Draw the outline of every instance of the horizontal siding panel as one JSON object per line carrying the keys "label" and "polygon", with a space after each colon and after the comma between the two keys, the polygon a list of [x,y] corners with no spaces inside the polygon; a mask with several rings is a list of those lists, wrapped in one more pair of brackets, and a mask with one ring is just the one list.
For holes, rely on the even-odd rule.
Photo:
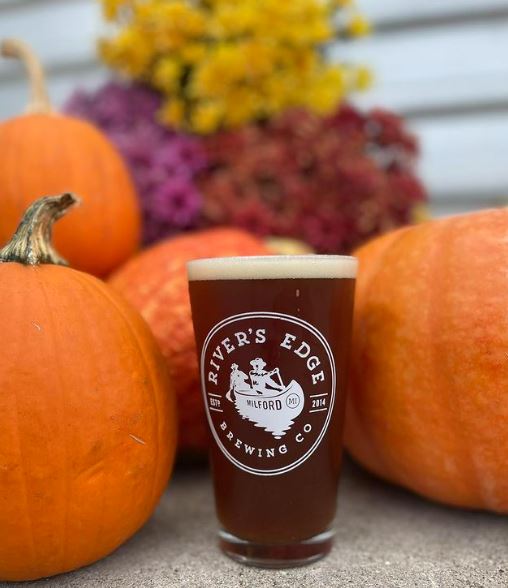
{"label": "horizontal siding panel", "polygon": [[397,21],[415,22],[438,17],[444,18],[452,16],[460,17],[465,14],[475,14],[480,15],[508,9],[506,0],[428,0],[422,1],[400,0],[358,0],[359,8],[376,24]]}
{"label": "horizontal siding panel", "polygon": [[420,171],[425,182],[434,199],[446,201],[461,200],[465,202],[485,201],[492,205],[502,202],[508,201],[508,167],[507,163],[508,141],[508,113],[491,115],[469,116],[413,122],[411,127],[419,136],[422,148],[422,155]]}
{"label": "horizontal siding panel", "polygon": [[[505,162],[508,142],[508,27],[507,0],[427,0],[423,3],[404,0],[360,0],[360,7],[380,29],[379,34],[350,43],[338,43],[330,50],[335,59],[371,65],[378,81],[372,90],[358,97],[359,104],[366,107],[381,105],[410,115],[412,127],[420,136],[422,148],[421,174],[431,193],[433,214],[444,215],[504,203],[508,194],[508,167]],[[59,107],[77,85],[93,88],[108,76],[108,71],[98,65],[95,54],[96,39],[104,29],[97,0],[0,0],[0,37],[18,36],[29,42],[38,53],[48,70],[50,91],[54,104]],[[7,60],[0,60],[0,119],[11,116],[23,110],[27,97],[27,87],[21,67]],[[447,26],[433,26],[430,21],[441,16],[449,20]],[[474,116],[459,115],[464,108],[474,110]],[[477,14],[479,19],[476,23],[462,16]],[[417,29],[410,25],[419,22],[423,25]],[[493,20],[494,11],[499,11],[500,17]],[[490,17],[488,25],[482,16]]]}
{"label": "horizontal siding panel", "polygon": [[[467,104],[508,102],[508,61],[504,57],[508,52],[508,17],[486,27],[481,24],[421,31],[400,31],[387,35],[377,35],[352,43],[338,43],[331,50],[333,58],[353,62],[360,62],[370,65],[376,76],[376,83],[372,91],[359,97],[360,104],[367,106],[380,103],[402,112],[418,110],[422,108],[437,109],[442,105],[449,107],[452,103]],[[100,16],[99,5],[96,0],[68,0],[64,2],[38,0],[38,2],[20,2],[20,8],[0,12],[0,37],[19,36],[31,43],[48,69],[65,63],[90,64],[95,58],[95,44],[97,36],[105,29]],[[0,81],[20,77],[20,68],[6,60],[0,60]],[[424,3],[407,3],[414,7],[415,15],[420,14]],[[365,11],[375,10],[375,3],[366,2]],[[401,2],[393,2],[386,7],[389,14],[391,5],[398,5],[401,11]],[[438,4],[432,1],[433,9],[437,9]],[[457,4],[464,5],[464,0],[457,0]],[[489,7],[492,2],[481,2]]]}
{"label": "horizontal siding panel", "polygon": [[[59,108],[77,86],[91,89],[96,87],[108,77],[108,73],[106,69],[92,63],[91,66],[81,67],[74,71],[65,70],[52,74],[48,80],[48,87],[52,104]],[[28,97],[28,88],[25,79],[17,79],[10,82],[7,87],[0,86],[0,93],[1,97],[0,108],[0,120],[19,114],[24,111]]]}
{"label": "horizontal siding panel", "polygon": [[[64,63],[81,63],[95,60],[95,49],[97,36],[104,30],[100,15],[99,4],[97,0],[72,0],[64,2],[46,2],[40,0],[30,3],[19,2],[19,8],[0,11],[0,38],[11,37],[18,37],[28,42],[34,49],[47,67]],[[19,76],[19,67],[10,60],[0,59],[0,80]]]}
{"label": "horizontal siding panel", "polygon": [[[480,70],[497,71],[503,62],[502,55],[507,45],[508,13],[507,17],[486,27],[482,23],[442,30],[429,30],[424,32],[402,31],[388,35],[374,35],[353,43],[338,43],[332,52],[336,57],[354,61],[364,61],[372,64],[373,68],[383,80],[425,78],[437,68],[436,75],[441,73],[454,74]],[[82,62],[95,56],[95,39],[105,28],[100,15],[98,0],[82,0],[22,2],[18,0],[19,8],[0,12],[0,37],[19,36],[32,43],[47,64],[73,60]],[[421,3],[409,3],[405,0],[403,4],[413,6],[418,14],[418,7]],[[376,0],[366,13],[370,15],[375,5],[385,5]],[[487,5],[490,3],[474,0],[476,4]],[[5,64],[0,64],[0,73],[6,68]],[[508,12],[508,0],[503,1]],[[508,66],[504,65],[501,71],[506,72]],[[456,4],[463,4],[464,0],[459,0]]]}
{"label": "horizontal siding panel", "polygon": [[380,105],[398,112],[409,117],[452,115],[456,112],[467,110],[476,112],[496,110],[508,110],[508,71],[504,74],[497,74],[489,72],[478,72],[462,76],[445,76],[431,80],[427,79],[401,80],[389,82],[383,82],[377,75],[377,80],[373,87],[367,92],[356,94],[355,101],[361,108],[368,108]]}
{"label": "horizontal siding panel", "polygon": [[472,202],[465,202],[459,201],[448,203],[437,200],[432,200],[429,207],[429,212],[432,217],[445,217],[459,214],[468,213],[489,208],[496,208],[502,205],[506,206],[508,203],[500,204],[495,202],[491,203],[486,201]]}
{"label": "horizontal siding panel", "polygon": [[[480,15],[507,9],[506,0],[427,0],[423,2],[413,2],[405,0],[358,0],[359,8],[370,18],[373,23],[378,24],[387,22],[404,20],[410,22],[438,17],[459,16],[465,14],[476,14]],[[5,12],[51,5],[56,11],[62,4],[97,3],[97,0],[0,0],[0,10]]]}
{"label": "horizontal siding panel", "polygon": [[417,109],[421,107],[439,109],[440,105],[448,105],[454,102],[460,104],[475,104],[479,102],[504,101],[508,107],[508,48],[508,17],[488,27],[478,24],[442,29],[431,29],[418,33],[410,31],[370,37],[353,43],[337,43],[331,50],[332,59],[370,65],[377,80],[372,90],[360,98],[362,105],[382,103],[388,107],[401,111]]}

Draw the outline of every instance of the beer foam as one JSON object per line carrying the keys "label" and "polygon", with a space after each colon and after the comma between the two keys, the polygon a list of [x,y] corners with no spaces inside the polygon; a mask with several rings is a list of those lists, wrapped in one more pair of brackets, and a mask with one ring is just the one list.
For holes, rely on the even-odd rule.
{"label": "beer foam", "polygon": [[188,276],[190,281],[207,280],[237,280],[260,279],[298,279],[355,278],[357,271],[357,259],[350,256],[328,255],[284,255],[262,256],[232,257],[197,259],[187,263]]}

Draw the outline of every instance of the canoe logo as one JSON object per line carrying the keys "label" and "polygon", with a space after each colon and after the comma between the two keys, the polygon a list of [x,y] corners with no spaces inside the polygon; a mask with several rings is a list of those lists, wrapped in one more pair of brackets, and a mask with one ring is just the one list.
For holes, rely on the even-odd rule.
{"label": "canoe logo", "polygon": [[207,415],[213,436],[220,450],[234,465],[247,472],[259,475],[275,475],[284,473],[298,467],[318,449],[331,419],[335,398],[336,377],[334,359],[325,337],[313,326],[300,318],[278,313],[265,312],[261,313],[245,313],[227,318],[213,327],[204,342],[201,357],[201,379]]}
{"label": "canoe logo", "polygon": [[235,362],[231,366],[230,387],[226,396],[229,401],[234,403],[239,414],[272,434],[276,439],[280,439],[292,425],[295,419],[302,411],[304,403],[304,396],[303,391],[299,383],[293,380],[286,386],[283,381],[278,367],[270,371],[265,370],[266,362],[261,358],[256,358],[249,362],[252,367],[248,375],[241,371]]}

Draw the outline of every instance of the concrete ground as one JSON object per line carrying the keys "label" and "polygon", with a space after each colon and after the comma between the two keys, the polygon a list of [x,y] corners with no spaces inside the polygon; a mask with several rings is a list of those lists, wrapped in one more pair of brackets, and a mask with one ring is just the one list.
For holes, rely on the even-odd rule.
{"label": "concrete ground", "polygon": [[37,588],[61,587],[78,588],[115,587],[138,588],[180,587],[191,588],[217,587],[304,588],[359,587],[363,588],[428,587],[508,587],[508,518],[482,513],[464,512],[433,504],[375,479],[351,464],[346,464],[339,500],[336,545],[329,557],[313,565],[302,568],[280,571],[263,570],[241,566],[222,556],[215,546],[215,522],[210,482],[207,472],[202,469],[178,471],[153,518],[137,535],[111,556],[94,565],[74,573],[22,585]]}

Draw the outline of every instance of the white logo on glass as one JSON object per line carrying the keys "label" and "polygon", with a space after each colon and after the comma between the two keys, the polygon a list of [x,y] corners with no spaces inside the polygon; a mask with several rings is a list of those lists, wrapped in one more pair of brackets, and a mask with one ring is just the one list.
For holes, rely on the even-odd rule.
{"label": "white logo on glass", "polygon": [[293,379],[285,386],[278,367],[266,371],[266,363],[260,356],[250,361],[251,368],[248,375],[240,369],[237,363],[231,363],[230,386],[225,398],[234,403],[237,410],[242,417],[271,433],[276,439],[280,439],[293,424],[295,419],[302,412],[304,404],[304,396],[302,388],[298,382]]}
{"label": "white logo on glass", "polygon": [[334,406],[336,378],[334,359],[329,344],[319,330],[301,318],[274,312],[247,312],[226,318],[215,325],[208,334],[203,344],[200,363],[201,380],[206,411],[212,434],[220,450],[237,467],[252,474],[268,476],[283,474],[303,464],[317,449],[328,427]]}

